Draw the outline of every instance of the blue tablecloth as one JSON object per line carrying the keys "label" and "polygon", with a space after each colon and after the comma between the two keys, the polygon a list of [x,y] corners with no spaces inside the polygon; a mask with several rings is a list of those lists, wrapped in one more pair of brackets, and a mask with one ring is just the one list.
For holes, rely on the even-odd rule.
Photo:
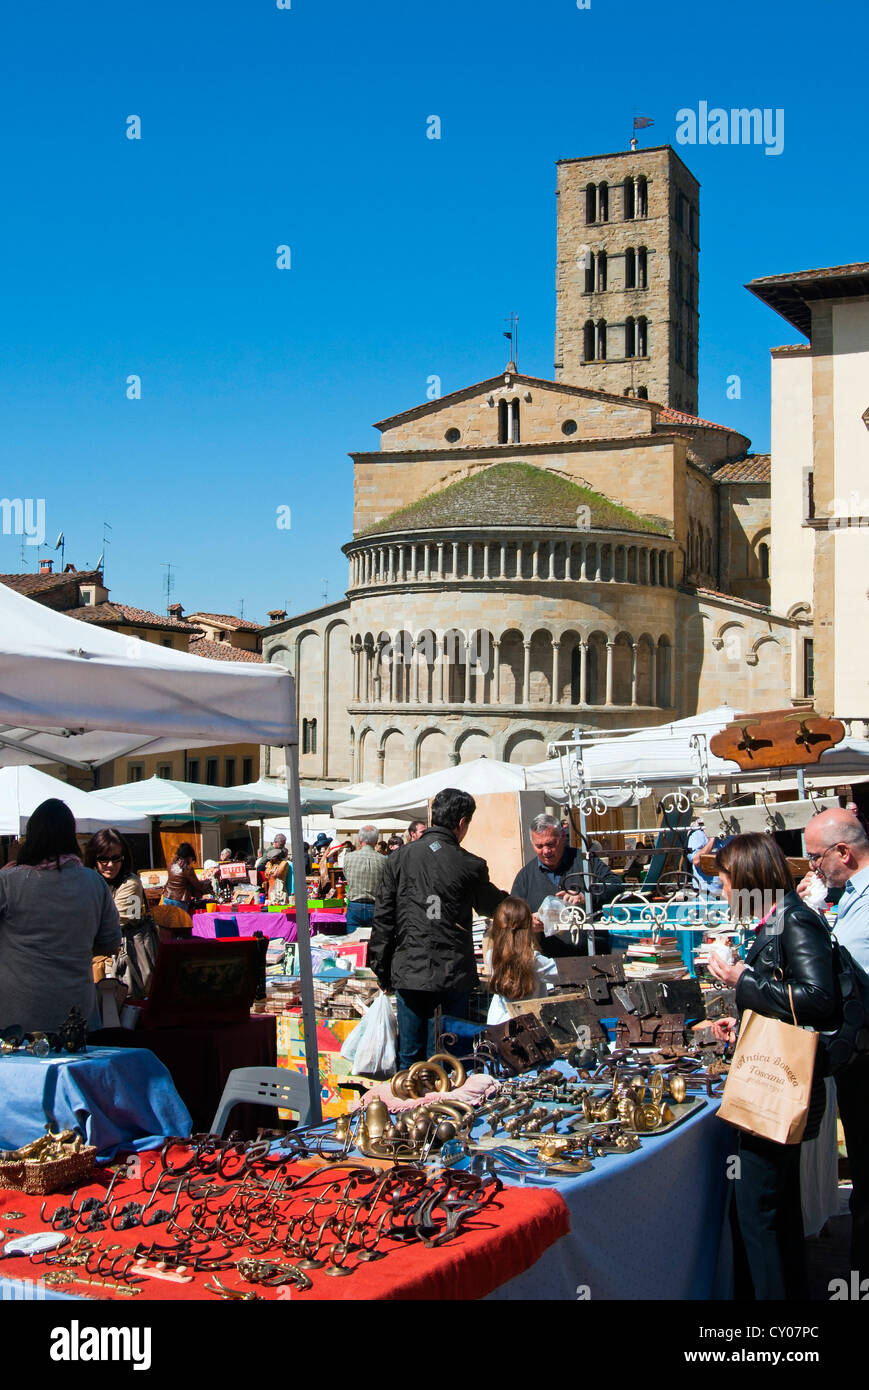
{"label": "blue tablecloth", "polygon": [[636,1300],[701,1300],[729,1296],[729,1235],[725,1221],[729,1186],[726,1176],[726,1157],[736,1151],[736,1135],[730,1126],[717,1119],[718,1098],[708,1101],[703,1110],[664,1136],[644,1136],[639,1151],[596,1159],[591,1172],[551,1184],[565,1199],[571,1218],[571,1232],[549,1248],[533,1267],[488,1295],[491,1300]]}
{"label": "blue tablecloth", "polygon": [[14,1149],[42,1135],[48,1122],[55,1131],[78,1126],[89,1144],[96,1144],[99,1160],[109,1160],[119,1150],[136,1151],[154,1147],[162,1138],[171,1135],[188,1136],[191,1132],[191,1116],[178,1095],[167,1068],[148,1050],[139,1048],[91,1047],[84,1053],[69,1057],[38,1058],[14,1053],[0,1058],[0,1148]]}

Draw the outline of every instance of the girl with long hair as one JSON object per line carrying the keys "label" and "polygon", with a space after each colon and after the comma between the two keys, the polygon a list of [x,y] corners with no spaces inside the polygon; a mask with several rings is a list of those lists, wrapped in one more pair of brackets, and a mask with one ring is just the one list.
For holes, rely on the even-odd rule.
{"label": "girl with long hair", "polygon": [[508,896],[501,901],[494,914],[489,935],[488,961],[491,972],[490,988],[493,995],[487,1018],[487,1024],[501,1023],[509,1017],[506,1003],[544,996],[557,978],[556,961],[537,952],[537,937],[534,931],[531,910],[522,898]]}

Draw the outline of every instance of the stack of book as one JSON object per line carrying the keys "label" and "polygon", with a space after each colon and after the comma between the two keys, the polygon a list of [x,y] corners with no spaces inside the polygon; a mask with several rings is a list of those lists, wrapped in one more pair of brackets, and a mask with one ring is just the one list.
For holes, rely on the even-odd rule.
{"label": "stack of book", "polygon": [[626,980],[670,980],[679,978],[687,972],[675,936],[656,938],[642,938],[627,948],[624,969]]}

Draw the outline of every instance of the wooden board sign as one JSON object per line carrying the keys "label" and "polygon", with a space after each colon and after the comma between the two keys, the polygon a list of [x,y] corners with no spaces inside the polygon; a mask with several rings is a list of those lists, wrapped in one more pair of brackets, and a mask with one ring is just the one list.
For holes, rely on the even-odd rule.
{"label": "wooden board sign", "polygon": [[841,721],[818,716],[812,709],[767,712],[742,716],[709,739],[709,748],[717,757],[735,762],[743,770],[805,766],[817,764],[823,752],[835,746],[844,738],[845,730]]}

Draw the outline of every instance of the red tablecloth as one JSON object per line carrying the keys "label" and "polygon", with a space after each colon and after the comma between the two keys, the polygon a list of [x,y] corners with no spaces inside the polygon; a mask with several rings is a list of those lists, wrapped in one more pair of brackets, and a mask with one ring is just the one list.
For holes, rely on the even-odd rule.
{"label": "red tablecloth", "polygon": [[[307,1271],[314,1287],[301,1292],[291,1285],[272,1288],[246,1283],[235,1268],[217,1273],[221,1283],[235,1290],[255,1291],[268,1300],[319,1301],[477,1299],[533,1265],[545,1250],[569,1230],[569,1216],[563,1199],[556,1192],[517,1187],[503,1190],[494,1201],[466,1224],[455,1239],[437,1248],[383,1239],[377,1249],[388,1251],[384,1259],[360,1264],[351,1252],[346,1260],[353,1273],[345,1277],[329,1277],[324,1270]],[[216,1300],[218,1296],[204,1289],[214,1276],[205,1272],[195,1274],[191,1283],[181,1284],[154,1279],[142,1279],[140,1295],[132,1297],[80,1283],[63,1285],[65,1292],[117,1300],[131,1306],[150,1300]],[[108,1229],[94,1235],[104,1248],[113,1245],[132,1251],[141,1241],[167,1245],[177,1240],[163,1223],[144,1230],[140,1227],[116,1233]],[[43,1199],[8,1191],[0,1193],[0,1218],[7,1209],[24,1213],[10,1224],[29,1233],[47,1228],[38,1218]],[[140,1177],[151,1186],[160,1168],[150,1169],[152,1154],[139,1155],[137,1177],[117,1181],[110,1202],[119,1210],[128,1202],[146,1202]],[[4,1277],[32,1280],[42,1277],[50,1267],[17,1257],[1,1262]],[[100,1175],[100,1180],[80,1189],[75,1203],[105,1193],[109,1175]],[[171,1208],[175,1189],[166,1184],[151,1207]],[[46,1217],[69,1201],[68,1195],[56,1194],[46,1200]],[[183,1196],[178,1200],[180,1225],[189,1224],[189,1200]],[[325,1190],[326,1174],[322,1184],[310,1184],[311,1197]],[[333,1208],[328,1201],[317,1208],[319,1220]],[[215,1208],[207,1220],[215,1221],[221,1197],[208,1204]],[[246,1257],[241,1246],[230,1256],[233,1260]],[[296,1164],[292,1171],[297,1177],[309,1169]],[[109,1274],[93,1276],[114,1282]],[[225,1247],[214,1245],[211,1250],[225,1252]],[[115,1248],[106,1259],[122,1254]]]}

